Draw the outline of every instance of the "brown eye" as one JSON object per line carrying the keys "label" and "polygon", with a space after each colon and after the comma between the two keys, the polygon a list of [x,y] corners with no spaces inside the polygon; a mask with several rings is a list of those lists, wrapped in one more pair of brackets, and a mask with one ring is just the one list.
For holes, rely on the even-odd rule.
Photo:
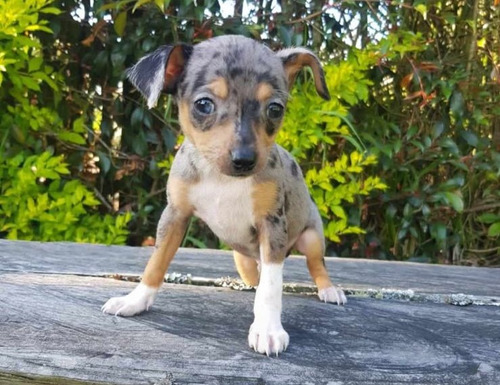
{"label": "brown eye", "polygon": [[197,112],[203,115],[210,115],[214,113],[215,111],[215,105],[211,99],[207,98],[203,98],[196,100],[194,103],[194,107]]}
{"label": "brown eye", "polygon": [[270,119],[274,120],[279,119],[283,116],[284,108],[283,106],[277,103],[270,103],[267,109],[267,115]]}

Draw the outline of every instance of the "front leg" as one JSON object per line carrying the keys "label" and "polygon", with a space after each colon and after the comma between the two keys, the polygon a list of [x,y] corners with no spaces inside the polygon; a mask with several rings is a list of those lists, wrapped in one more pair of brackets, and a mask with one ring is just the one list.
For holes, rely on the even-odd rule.
{"label": "front leg", "polygon": [[182,240],[187,227],[188,219],[184,214],[173,205],[169,204],[163,212],[158,225],[156,245],[153,253],[149,260],[142,277],[141,283],[128,295],[120,297],[114,297],[108,300],[103,306],[101,310],[105,313],[123,316],[132,316],[149,309],[153,304],[156,294],[164,279],[165,274]]}
{"label": "front leg", "polygon": [[288,333],[283,328],[281,323],[282,301],[283,268],[286,251],[286,234],[283,230],[286,226],[286,217],[270,216],[265,219],[263,224],[260,228],[260,257],[261,267],[259,284],[257,288],[254,305],[254,321],[250,328],[248,338],[249,346],[258,352],[267,355],[279,353],[287,349],[289,341]]}

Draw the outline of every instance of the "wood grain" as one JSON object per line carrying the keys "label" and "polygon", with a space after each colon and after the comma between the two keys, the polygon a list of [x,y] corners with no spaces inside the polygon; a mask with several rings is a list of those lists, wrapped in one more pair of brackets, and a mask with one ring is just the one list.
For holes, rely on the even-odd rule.
{"label": "wood grain", "polygon": [[[495,306],[470,306],[462,307],[426,302],[413,302],[350,297],[346,307],[323,304],[313,296],[285,295],[283,302],[283,325],[290,335],[292,345],[278,358],[270,358],[251,352],[246,342],[248,328],[252,320],[253,293],[221,288],[171,284],[164,284],[153,308],[145,314],[131,318],[114,317],[100,313],[100,307],[109,297],[128,293],[136,283],[85,275],[85,265],[90,272],[113,252],[113,248],[71,244],[55,247],[51,254],[51,244],[15,243],[17,256],[9,256],[4,241],[0,243],[0,334],[0,384],[73,384],[68,379],[95,383],[168,385],[177,384],[346,384],[500,384],[500,308]],[[51,273],[31,271],[30,266],[44,267],[43,259]],[[201,253],[189,263],[203,265],[205,254]],[[70,269],[79,273],[56,274],[58,265],[61,270]],[[138,249],[125,249],[130,256]]]}

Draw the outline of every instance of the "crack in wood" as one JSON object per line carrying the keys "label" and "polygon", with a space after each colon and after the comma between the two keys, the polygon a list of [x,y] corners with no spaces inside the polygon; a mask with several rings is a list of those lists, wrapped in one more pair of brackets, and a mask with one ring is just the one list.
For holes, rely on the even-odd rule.
{"label": "crack in wood", "polygon": [[[475,296],[461,293],[450,294],[418,293],[410,289],[406,290],[396,289],[365,289],[343,288],[346,296],[365,297],[383,300],[399,300],[415,302],[423,302],[442,303],[457,306],[496,306],[500,307],[500,298],[495,297]],[[202,277],[194,277],[190,274],[183,274],[174,272],[166,274],[164,282],[176,284],[185,284],[199,286],[224,287],[240,291],[253,291],[254,288],[246,285],[239,279],[233,278],[228,276],[214,279]],[[286,293],[312,295],[317,294],[317,288],[313,285],[302,284],[296,283],[285,283],[282,291]],[[140,276],[136,275],[110,274],[103,277],[133,282],[140,282]]]}
{"label": "crack in wood", "polygon": [[[365,288],[342,287],[346,296],[362,298],[371,298],[381,300],[396,300],[412,302],[427,302],[443,304],[448,304],[456,306],[493,306],[500,307],[500,297],[492,296],[480,296],[461,293],[434,293],[416,292],[410,288],[405,290],[386,288],[379,289]],[[198,286],[217,287],[227,288],[238,291],[253,291],[256,289],[246,285],[239,279],[228,276],[217,278],[211,278],[195,276],[175,272],[165,274],[164,283]],[[75,277],[102,278],[137,283],[141,281],[141,276],[136,274],[126,274],[112,273],[94,274],[72,273],[50,272],[31,272],[34,276],[41,275]],[[306,295],[317,295],[317,290],[315,286],[311,284],[299,283],[285,283],[283,286],[283,293]]]}

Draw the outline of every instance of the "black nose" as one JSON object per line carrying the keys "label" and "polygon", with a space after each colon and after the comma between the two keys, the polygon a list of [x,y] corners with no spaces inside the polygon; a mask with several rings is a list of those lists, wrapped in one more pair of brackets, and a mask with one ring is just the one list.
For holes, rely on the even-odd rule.
{"label": "black nose", "polygon": [[250,171],[255,167],[256,163],[257,156],[255,151],[253,148],[245,147],[235,149],[231,152],[231,156],[232,164],[234,171],[239,172],[246,172]]}

